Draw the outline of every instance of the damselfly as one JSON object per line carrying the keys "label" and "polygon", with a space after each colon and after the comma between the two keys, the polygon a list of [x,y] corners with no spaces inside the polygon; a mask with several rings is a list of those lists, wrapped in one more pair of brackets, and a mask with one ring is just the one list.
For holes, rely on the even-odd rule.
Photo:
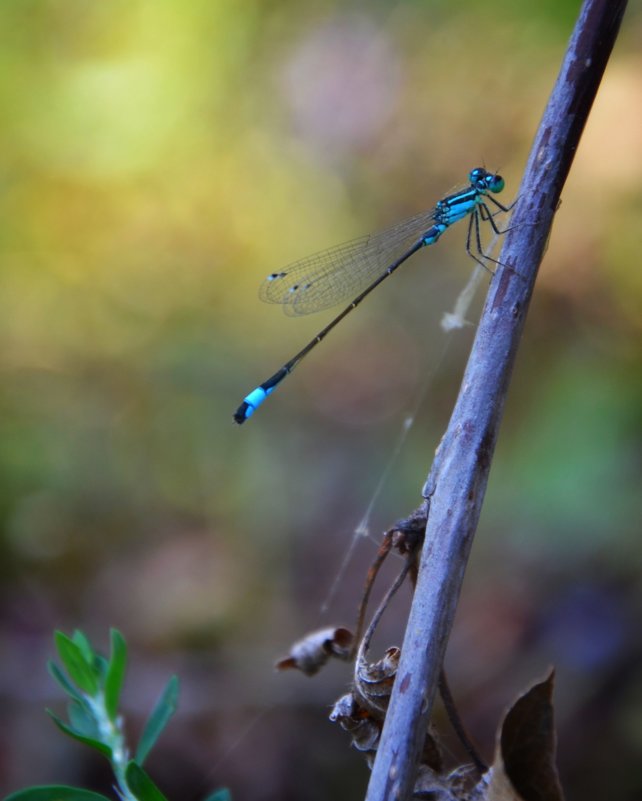
{"label": "damselfly", "polygon": [[[497,228],[488,200],[500,211],[510,211],[490,195],[503,191],[505,183],[501,176],[478,166],[469,173],[469,186],[438,201],[432,210],[417,215],[378,234],[367,236],[310,256],[268,276],[260,288],[260,298],[267,302],[281,304],[287,314],[294,316],[320,311],[354,296],[353,301],[305,346],[273,375],[246,396],[234,414],[234,420],[239,424],[244,423],[317,344],[372,291],[417,251],[436,242],[449,227],[459,220],[469,217],[466,251],[470,257],[486,267],[485,260],[496,261],[483,253],[480,232],[480,221],[488,222],[497,234],[506,233]],[[473,235],[476,254],[471,250]]]}

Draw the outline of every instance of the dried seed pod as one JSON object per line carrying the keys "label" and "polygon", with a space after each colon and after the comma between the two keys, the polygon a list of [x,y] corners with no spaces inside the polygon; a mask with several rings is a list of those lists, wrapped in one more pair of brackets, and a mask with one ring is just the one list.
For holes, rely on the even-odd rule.
{"label": "dried seed pod", "polygon": [[275,666],[278,670],[297,669],[310,677],[318,672],[331,657],[346,661],[349,657],[353,640],[352,632],[345,627],[328,627],[310,633],[300,640],[293,644],[287,657],[280,659]]}

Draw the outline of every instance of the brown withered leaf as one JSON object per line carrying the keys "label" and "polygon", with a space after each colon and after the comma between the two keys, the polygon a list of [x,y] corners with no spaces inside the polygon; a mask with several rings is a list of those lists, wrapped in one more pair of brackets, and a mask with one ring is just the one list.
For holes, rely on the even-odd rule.
{"label": "brown withered leaf", "polygon": [[554,671],[545,680],[535,685],[515,702],[505,717],[498,738],[494,763],[480,784],[484,785],[482,794],[476,797],[485,801],[563,801],[563,795],[555,765],[555,737],[552,698]]}
{"label": "brown withered leaf", "polygon": [[309,676],[315,675],[331,657],[346,661],[349,657],[353,640],[353,633],[345,627],[328,627],[310,633],[300,640],[293,644],[287,657],[281,659],[274,665],[278,670],[297,669]]}

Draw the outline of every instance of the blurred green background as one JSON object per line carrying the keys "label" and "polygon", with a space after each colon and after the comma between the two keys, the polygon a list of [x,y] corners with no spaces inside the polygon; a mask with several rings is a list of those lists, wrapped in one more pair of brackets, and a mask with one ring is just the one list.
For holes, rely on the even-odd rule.
{"label": "blurred green background", "polygon": [[[170,673],[183,679],[180,710],[147,767],[171,799],[198,799],[215,786],[228,785],[235,799],[359,799],[367,783],[367,768],[326,714],[351,677],[340,663],[313,680],[272,671],[292,640],[323,622],[352,624],[364,577],[382,530],[413,509],[458,388],[474,327],[446,339],[437,326],[472,270],[458,229],[414,259],[333,334],[242,429],[231,416],[242,397],[303,345],[332,314],[291,320],[256,299],[262,277],[285,263],[426,209],[480,164],[501,170],[513,195],[579,8],[579,2],[338,2],[233,0],[4,0],[0,6],[1,195],[0,388],[2,555],[0,788],[5,792],[36,783],[71,783],[109,792],[111,781],[101,760],[57,733],[42,709],[62,702],[45,670],[54,628],[80,628],[105,647],[111,624],[123,630],[132,654],[125,701],[133,738]],[[451,684],[465,719],[488,759],[502,709],[555,664],[560,769],[569,798],[642,799],[642,615],[640,515],[640,344],[642,169],[642,10],[632,4],[567,183],[532,305],[448,658]],[[372,538],[361,540],[327,615],[319,613],[344,553],[395,447],[403,419],[421,396],[414,426],[391,470],[369,520]],[[400,643],[408,592],[383,621],[376,649]],[[399,565],[391,559],[378,593]]]}

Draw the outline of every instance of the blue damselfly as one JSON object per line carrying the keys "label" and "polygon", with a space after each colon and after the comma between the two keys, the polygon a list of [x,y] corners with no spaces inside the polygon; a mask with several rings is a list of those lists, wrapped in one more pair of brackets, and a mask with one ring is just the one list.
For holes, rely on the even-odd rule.
{"label": "blue damselfly", "polygon": [[[357,239],[303,259],[267,277],[260,288],[260,298],[267,302],[281,304],[287,314],[294,316],[320,311],[353,297],[351,303],[294,356],[273,375],[246,396],[234,414],[234,421],[243,424],[316,345],[370,293],[403,263],[423,247],[434,244],[452,224],[469,216],[466,250],[469,256],[485,267],[487,260],[496,261],[483,253],[480,232],[480,221],[488,222],[497,234],[506,233],[497,228],[487,201],[491,202],[500,211],[506,212],[510,210],[491,196],[503,191],[505,183],[501,176],[478,166],[469,173],[469,186],[438,201],[432,210],[421,213],[382,232]],[[476,254],[470,248],[473,237]]]}

